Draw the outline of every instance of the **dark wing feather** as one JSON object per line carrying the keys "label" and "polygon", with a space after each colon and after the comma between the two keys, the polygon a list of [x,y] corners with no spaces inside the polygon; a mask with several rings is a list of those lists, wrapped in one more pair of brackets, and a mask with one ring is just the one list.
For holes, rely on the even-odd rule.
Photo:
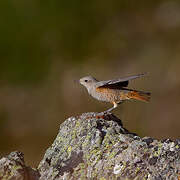
{"label": "dark wing feather", "polygon": [[124,81],[122,82],[117,82],[113,84],[107,84],[100,86],[97,87],[99,88],[104,88],[117,89],[124,87],[127,87],[129,82],[128,81]]}
{"label": "dark wing feather", "polygon": [[105,81],[101,81],[97,83],[97,87],[100,88],[102,87],[103,88],[105,87],[115,89],[122,87],[127,87],[128,85],[128,81],[134,79],[139,78],[146,75],[147,74],[139,74],[137,75],[129,76],[125,77],[112,80]]}

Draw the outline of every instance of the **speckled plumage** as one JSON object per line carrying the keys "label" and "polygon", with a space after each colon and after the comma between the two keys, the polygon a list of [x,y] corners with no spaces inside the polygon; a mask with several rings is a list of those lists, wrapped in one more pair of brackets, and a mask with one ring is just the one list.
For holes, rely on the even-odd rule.
{"label": "speckled plumage", "polygon": [[133,99],[148,102],[150,99],[150,93],[146,92],[139,91],[130,89],[127,88],[129,81],[130,80],[138,78],[144,76],[144,74],[140,74],[138,75],[130,76],[122,78],[105,81],[99,81],[93,77],[91,76],[87,76],[79,80],[80,83],[87,88],[89,94],[96,99],[102,101],[109,102],[115,105],[114,106],[114,107],[107,110],[108,112],[117,107],[118,106],[116,105],[125,100]]}
{"label": "speckled plumage", "polygon": [[127,90],[109,89],[111,88],[96,88],[96,90],[94,91],[92,91],[92,96],[97,99],[101,101],[110,102],[114,102],[119,103],[123,101],[124,100],[125,100],[129,99]]}

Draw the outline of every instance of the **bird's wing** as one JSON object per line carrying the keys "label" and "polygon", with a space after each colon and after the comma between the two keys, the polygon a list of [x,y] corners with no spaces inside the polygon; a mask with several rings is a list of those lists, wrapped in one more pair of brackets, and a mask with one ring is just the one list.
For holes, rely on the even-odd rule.
{"label": "bird's wing", "polygon": [[146,75],[147,74],[137,74],[139,75],[128,76],[116,79],[104,81],[99,81],[97,84],[97,88],[101,88],[102,86],[102,88],[106,87],[111,88],[126,87],[128,86],[128,81],[134,79],[142,77]]}

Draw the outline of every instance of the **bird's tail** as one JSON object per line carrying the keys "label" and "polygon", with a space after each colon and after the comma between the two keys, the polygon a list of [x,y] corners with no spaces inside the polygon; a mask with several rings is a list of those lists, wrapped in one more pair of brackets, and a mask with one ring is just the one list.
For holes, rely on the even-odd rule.
{"label": "bird's tail", "polygon": [[148,102],[150,101],[150,97],[151,93],[147,92],[132,90],[128,92],[128,98],[137,100],[141,101]]}

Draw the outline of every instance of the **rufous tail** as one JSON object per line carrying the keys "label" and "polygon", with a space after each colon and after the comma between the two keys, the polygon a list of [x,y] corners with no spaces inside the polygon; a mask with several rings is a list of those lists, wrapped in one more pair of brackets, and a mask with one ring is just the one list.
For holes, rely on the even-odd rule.
{"label": "rufous tail", "polygon": [[151,93],[147,92],[137,91],[133,90],[129,92],[128,93],[128,97],[131,99],[139,100],[140,101],[149,102],[150,101],[150,97]]}

